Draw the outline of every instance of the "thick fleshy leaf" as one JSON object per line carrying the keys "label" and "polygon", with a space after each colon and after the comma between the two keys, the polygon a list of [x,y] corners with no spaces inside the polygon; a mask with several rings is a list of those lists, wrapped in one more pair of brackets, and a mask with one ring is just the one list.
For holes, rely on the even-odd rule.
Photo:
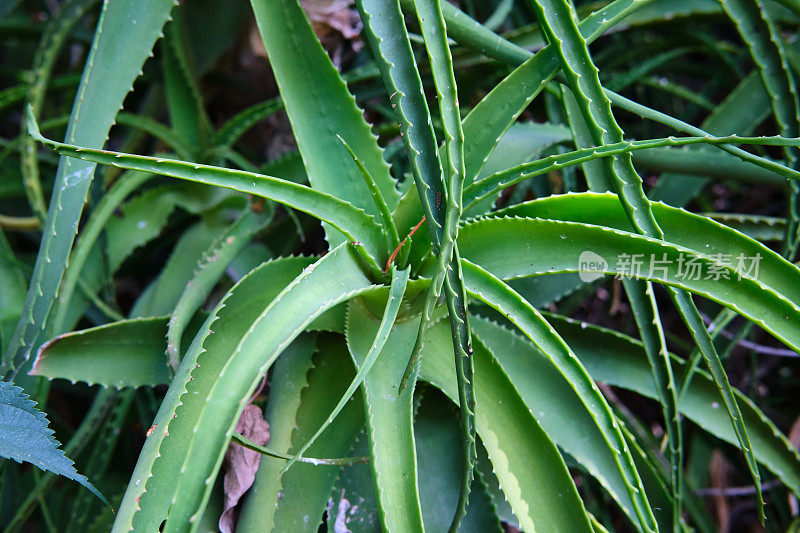
{"label": "thick fleshy leaf", "polygon": [[[581,323],[562,317],[550,315],[548,319],[571,346],[595,379],[616,386],[628,389],[649,397],[655,397],[655,391],[651,380],[647,378],[647,362],[640,342],[614,331]],[[791,443],[759,408],[755,403],[737,390],[736,395],[753,444],[753,448],[757,459],[777,476],[796,494],[800,493],[800,455]],[[727,415],[721,405],[721,398],[708,373],[697,369],[691,387],[686,390],[679,405],[681,413],[707,431],[727,442],[736,445],[738,441]],[[686,364],[676,358],[673,360],[678,380],[685,376]]]}
{"label": "thick fleshy leaf", "polygon": [[[312,188],[289,181],[256,173],[198,164],[162,158],[141,156],[92,149],[50,141],[39,134],[35,123],[32,119],[29,124],[33,136],[57,151],[77,158],[133,170],[139,170],[202,183],[219,186],[264,197],[308,213],[330,224],[352,242],[362,242],[373,255],[384,246],[383,238],[372,217],[349,202]],[[359,185],[364,186],[359,176]]]}
{"label": "thick fleshy leaf", "polygon": [[[705,245],[699,250],[614,229],[579,223],[537,219],[499,218],[481,220],[465,226],[461,233],[460,247],[464,250],[464,258],[476,263],[498,277],[504,279],[549,273],[578,272],[581,253],[588,251],[600,258],[591,268],[584,268],[584,272],[615,274],[658,282],[681,288],[713,300],[747,317],[774,335],[790,347],[800,351],[800,335],[796,326],[800,321],[800,311],[791,298],[797,289],[800,270],[773,253],[761,255],[756,279],[748,269],[753,261],[747,260],[742,269],[736,270],[735,263],[726,262],[718,255],[705,255]],[[789,273],[769,283],[762,280],[764,264],[773,259],[776,271]],[[627,268],[624,254],[641,254],[647,264],[638,269]],[[748,249],[739,249],[731,239],[725,253],[751,258]],[[530,250],[533,245],[548,250],[546,255],[518,253],[521,245]],[[696,266],[691,273],[681,269],[690,258]],[[758,242],[747,239],[751,246],[762,247]],[[650,258],[661,262],[650,268]],[[511,234],[515,236],[513,241],[504,237]],[[733,231],[720,225],[724,232]],[[723,273],[715,280],[717,271]]]}
{"label": "thick fleshy leaf", "polygon": [[[411,352],[419,322],[418,318],[396,322],[369,374],[365,377],[362,388],[375,484],[383,529],[389,531],[423,531],[416,471],[416,456],[413,431],[413,387],[408,387],[398,395],[398,384],[406,366],[406,359]],[[378,318],[358,299],[351,302],[348,314],[346,335],[350,352],[356,365],[362,368],[379,327]]]}
{"label": "thick fleshy leaf", "polygon": [[408,268],[401,271],[392,268],[392,280],[386,304],[381,321],[374,340],[368,351],[353,380],[341,398],[324,423],[304,445],[297,452],[296,457],[285,466],[283,470],[288,470],[296,460],[300,458],[303,454],[325,430],[336,417],[362,383],[371,369],[378,356],[381,352],[389,336],[402,303],[410,272]]}
{"label": "thick fleshy leaf", "polygon": [[[354,374],[352,361],[341,336],[329,337],[323,335],[318,338],[319,353],[315,359],[314,367],[308,375],[308,385],[302,392],[299,405],[290,406],[296,411],[295,429],[292,433],[289,454],[294,455],[300,448],[327,419],[329,414],[344,393]],[[275,470],[267,470],[280,481],[280,490],[274,503],[259,501],[277,506],[272,531],[276,533],[284,531],[296,531],[302,533],[316,533],[322,520],[324,511],[328,505],[332,487],[342,469],[337,467],[304,463],[297,464],[281,475],[282,468],[288,462],[282,461]],[[347,455],[364,425],[363,405],[358,392],[308,451],[314,457],[339,457]],[[266,531],[261,516],[265,508],[253,507],[248,529],[242,531],[256,533]]]}
{"label": "thick fleshy leaf", "polygon": [[462,260],[466,286],[471,296],[485,303],[508,318],[528,338],[545,353],[575,393],[584,407],[590,414],[616,464],[617,469],[624,482],[624,486],[632,501],[635,514],[639,523],[649,518],[655,520],[632,455],[617,418],[583,366],[569,347],[538,312],[516,292],[491,273],[467,260]]}
{"label": "thick fleshy leaf", "polygon": [[[138,528],[150,523],[160,524],[166,517],[165,531],[182,530],[201,515],[208,501],[211,480],[215,479],[237,418],[264,373],[283,350],[314,318],[329,308],[374,287],[364,274],[350,245],[345,244],[330,252],[312,267],[306,269],[283,289],[265,308],[264,300],[249,309],[228,305],[223,301],[209,318],[185,357],[168,393],[177,390],[178,402],[164,401],[156,420],[167,418],[151,435],[155,443],[165,442],[152,464],[157,473],[145,483],[145,491],[139,499]],[[145,452],[139,459],[145,465],[152,460]],[[124,521],[119,519],[115,527],[123,527]],[[228,298],[237,292],[234,287]]]}
{"label": "thick fleshy leaf", "polygon": [[[176,385],[174,380],[164,399],[160,410],[154,421],[154,430],[146,441],[130,480],[128,489],[118,511],[115,531],[128,531],[133,525],[134,515],[138,523],[147,522],[140,514],[144,508],[151,520],[161,523],[168,509],[168,501],[162,498],[155,498],[152,504],[148,505],[146,494],[159,493],[166,490],[175,481],[166,476],[150,477],[169,466],[162,462],[175,463],[181,451],[163,445],[166,438],[165,425],[171,422],[185,389]],[[228,326],[233,327],[241,319],[235,334],[243,335],[259,312],[259,307],[273,298],[315,259],[298,257],[278,260],[263,265],[241,280],[229,293],[222,303],[231,318]],[[185,366],[194,367],[201,350],[215,347],[218,336],[212,336],[210,323],[219,317],[215,311],[199,331],[183,360]],[[188,374],[192,369],[183,367],[178,376],[189,378]],[[203,345],[208,338],[209,345]],[[145,493],[145,487],[152,484]],[[188,396],[184,401],[193,397]]]}
{"label": "thick fleshy leaf", "polygon": [[[296,139],[311,183],[316,190],[347,200],[356,207],[377,215],[377,209],[346,149],[338,138],[342,137],[359,157],[374,180],[389,209],[393,209],[400,197],[375,137],[338,72],[314,34],[304,13],[295,0],[251,0],[254,14]],[[331,247],[342,242],[342,236],[325,231]]]}
{"label": "thick fleshy leaf", "polygon": [[[590,412],[583,407],[572,388],[546,356],[518,332],[482,318],[473,318],[475,334],[487,347],[503,370],[509,377],[525,403],[544,430],[557,446],[572,457],[597,479],[624,511],[632,522],[636,523],[635,509],[618,469],[612,452],[604,445],[602,433],[598,430]],[[653,486],[639,467],[649,500],[654,507],[654,514],[662,530],[671,530],[670,506],[662,491],[664,487]],[[572,344],[572,338],[564,338],[576,354],[583,363],[583,354]],[[642,351],[642,365],[648,365]]]}
{"label": "thick fleshy leaf", "polygon": [[31,374],[51,378],[60,378],[117,388],[147,386],[169,383],[171,377],[164,353],[167,317],[156,317],[123,321],[85,330],[61,335],[42,345],[38,352]]}
{"label": "thick fleshy leaf", "polygon": [[[487,450],[502,488],[522,526],[527,531],[552,531],[564,529],[571,531],[589,531],[590,527],[583,505],[560,453],[525,405],[507,376],[493,360],[489,351],[480,343],[476,341],[474,354],[475,370],[476,423],[478,433]],[[440,320],[428,329],[423,350],[421,378],[441,389],[452,401],[457,401],[458,395],[452,356],[452,343],[446,322]]]}
{"label": "thick fleshy leaf", "polygon": [[[282,353],[273,366],[268,400],[264,415],[270,424],[271,436],[270,448],[278,452],[287,453],[291,445],[292,433],[296,430],[298,411],[301,405],[301,394],[308,384],[307,375],[313,367],[312,358],[316,350],[314,338],[300,337]],[[280,475],[280,471],[285,462],[277,458],[267,456],[263,456],[254,482],[242,507],[237,525],[238,530],[243,533],[273,530],[276,510],[282,495],[283,480]]]}

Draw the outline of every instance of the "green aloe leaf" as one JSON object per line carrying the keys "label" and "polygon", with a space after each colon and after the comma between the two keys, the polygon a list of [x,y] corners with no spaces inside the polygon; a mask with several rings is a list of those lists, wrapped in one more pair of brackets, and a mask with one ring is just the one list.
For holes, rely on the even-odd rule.
{"label": "green aloe leaf", "polygon": [[[103,144],[126,95],[137,77],[174,5],[174,0],[129,0],[104,4],[91,50],[78,91],[80,96],[75,102],[66,138],[70,142],[99,147]],[[60,285],[95,168],[95,164],[63,158],[60,162],[42,241],[26,299],[23,313],[9,347],[3,354],[1,372],[6,375],[12,374],[28,358],[40,338]]]}
{"label": "green aloe leaf", "polygon": [[[628,279],[622,281],[640,336],[644,344],[651,369],[652,377],[658,391],[667,434],[668,458],[670,463],[669,478],[672,494],[671,517],[673,524],[680,521],[683,492],[683,434],[677,407],[678,399],[677,391],[659,311],[652,283]],[[562,99],[577,146],[582,148],[592,146],[593,142],[588,126],[580,113],[579,105],[573,94],[567,88],[561,88]],[[612,190],[613,177],[609,175],[607,168],[597,161],[590,161],[583,164],[583,170],[590,189],[600,192],[607,192]]]}
{"label": "green aloe leaf", "polygon": [[[565,75],[595,145],[619,142],[623,141],[623,133],[611,110],[611,102],[600,82],[598,69],[593,63],[587,44],[579,30],[574,9],[567,0],[541,0],[533,5],[548,41],[554,45]],[[735,428],[752,477],[756,487],[756,498],[760,516],[763,522],[764,514],[760,478],[745,427],[728,379],[714,345],[690,296],[684,292],[669,287],[668,292],[708,365],[722,393],[731,421]],[[631,156],[627,154],[603,160],[607,175],[625,210],[637,232],[658,239],[663,237],[663,232],[654,218],[650,205],[644,193],[642,180],[634,168]]]}
{"label": "green aloe leaf", "polygon": [[[434,389],[428,388],[423,391],[420,405],[416,411],[414,425],[415,442],[418,460],[418,472],[423,519],[427,529],[431,531],[444,531],[452,522],[451,510],[456,506],[460,495],[460,485],[463,469],[461,457],[453,452],[462,445],[458,412],[455,405]],[[461,523],[459,531],[467,533],[499,533],[503,531],[493,506],[480,479],[475,479],[473,483],[467,513]]]}
{"label": "green aloe leaf", "polygon": [[379,218],[387,243],[387,250],[396,250],[400,242],[395,224],[389,209],[382,196],[372,176],[350,147],[345,140],[340,137],[341,141],[345,146],[358,169],[370,193],[374,205],[377,209]]}
{"label": "green aloe leaf", "polygon": [[[788,63],[782,35],[763,4],[758,0],[724,0],[721,5],[734,22],[740,34],[750,50],[772,104],[773,112],[781,134],[788,136],[797,136],[800,132],[800,103],[795,80]],[[783,248],[790,258],[795,254],[798,241],[797,229],[800,206],[800,185],[793,181],[789,184],[791,195],[787,231],[787,238]],[[787,148],[784,152],[788,165],[796,169],[799,163],[800,150]]]}
{"label": "green aloe leaf", "polygon": [[182,335],[194,313],[200,308],[236,254],[246,246],[257,231],[261,229],[268,219],[252,211],[247,211],[230,226],[212,243],[198,263],[193,277],[186,285],[171,314],[167,336],[167,354],[173,371],[177,370],[179,364]]}
{"label": "green aloe leaf", "polygon": [[[705,246],[699,250],[618,230],[580,223],[535,219],[484,219],[465,226],[461,232],[460,246],[464,251],[464,259],[479,265],[499,278],[506,279],[541,274],[579,271],[579,256],[587,250],[598,255],[605,262],[583,271],[614,274],[667,284],[709,298],[745,316],[774,335],[792,349],[800,350],[800,337],[796,324],[800,322],[800,310],[790,298],[797,289],[798,269],[773,253],[760,259],[758,277],[747,271],[754,261],[747,259],[739,271],[733,262],[726,263],[719,255],[705,255]],[[761,280],[761,263],[774,263],[774,269],[792,273],[772,284]],[[647,265],[636,272],[625,267],[624,254],[644,254]],[[519,246],[533,246],[533,242],[549,251],[546,256],[519,253]],[[726,253],[750,258],[747,250],[729,246]],[[697,265],[689,274],[680,270],[690,259]],[[650,269],[650,257],[662,262]],[[516,235],[513,243],[502,237],[510,234]],[[746,239],[756,246],[763,247],[758,242]],[[716,270],[720,272],[720,279],[714,279]],[[725,233],[733,231],[720,226]],[[709,271],[713,275],[705,280]]]}
{"label": "green aloe leaf", "polygon": [[[199,214],[213,207],[231,195],[226,193],[218,194],[215,189],[192,183],[181,182],[155,187],[125,202],[126,197],[155,176],[148,174],[131,171],[123,173],[109,189],[88,218],[75,244],[60,292],[60,297],[55,310],[50,331],[61,332],[71,330],[86,310],[90,296],[99,290],[135,250],[151,241],[161,233],[176,208],[181,208],[193,214]],[[105,250],[101,250],[100,239],[104,234],[106,242]]]}
{"label": "green aloe leaf", "polygon": [[[468,26],[472,31],[464,35],[457,35],[476,45],[486,53],[491,54],[493,50],[511,50],[501,58],[517,68],[485,96],[470,112],[464,120],[466,173],[471,180],[478,173],[503,134],[544,87],[555,75],[559,66],[556,52],[552,46],[548,46],[534,55],[506,41],[457,10],[449,6],[444,12],[448,27],[459,26]],[[615,0],[580,23],[580,31],[587,41],[591,42],[636,10],[647,4],[648,0]]]}
{"label": "green aloe leaf", "polygon": [[[670,245],[663,241],[625,234],[634,239],[642,239],[648,243],[642,257],[656,258],[673,267],[650,276],[641,272],[633,277],[657,281],[705,296],[735,310],[763,327],[796,351],[800,346],[794,325],[800,320],[797,306],[783,294],[790,294],[792,282],[774,288],[764,284],[751,272],[747,275],[730,263],[726,264],[721,254],[716,262],[713,257],[703,255],[705,251],[694,251]],[[592,254],[622,235],[618,230],[610,230],[594,226],[583,226],[579,237],[567,228],[573,223],[558,222],[548,228],[548,237],[533,237],[538,246],[548,246],[547,266],[539,273],[574,271],[565,264],[575,260],[566,258],[586,251],[584,242],[592,242]],[[753,475],[757,477],[757,468],[740,416],[735,414],[736,404],[720,361],[707,357],[713,375],[722,392],[735,425]],[[689,326],[695,340],[706,353],[716,353],[704,325],[686,292],[674,292],[680,312]],[[484,256],[472,258],[497,275],[506,278],[522,275],[520,271],[513,273],[498,264],[506,261],[507,267],[516,260],[509,257],[501,259],[502,251],[488,243],[497,238],[485,236],[480,252]],[[619,258],[625,254],[640,253],[631,240],[625,244],[611,245],[614,250],[606,249],[596,257],[605,257],[609,273],[619,266]],[[701,268],[708,279],[689,279],[679,276],[678,268],[682,261],[693,256],[700,263],[709,263]],[[505,231],[512,231],[522,243],[527,240],[523,226],[532,228],[540,223],[550,226],[551,221],[517,219],[515,223],[508,219],[501,223]],[[706,274],[717,269],[728,272],[727,279],[714,279]],[[519,265],[523,271],[532,266],[529,257],[524,257],[525,266]],[[726,253],[739,253],[742,258],[746,257],[743,251],[729,248]],[[761,256],[754,256],[749,259],[751,265],[754,260],[760,262]],[[602,237],[594,231],[611,232]],[[507,224],[521,226],[512,230]],[[462,239],[462,248],[470,249]],[[573,249],[567,253],[562,246]],[[750,243],[761,246],[754,241],[747,239]],[[701,328],[706,334],[697,334]],[[494,265],[487,266],[498,258]]]}
{"label": "green aloe leaf", "polygon": [[[200,330],[184,356],[177,378],[172,381],[153,424],[153,431],[146,441],[117,514],[114,531],[128,531],[133,527],[142,527],[147,530],[150,523],[160,524],[166,516],[169,506],[169,492],[177,480],[169,476],[170,468],[178,468],[177,463],[182,459],[180,442],[172,446],[167,443],[167,425],[176,423],[175,416],[180,403],[184,409],[198,410],[200,400],[195,396],[185,394],[187,388],[180,382],[189,380],[202,350],[215,350],[225,348],[225,339],[211,333],[211,323],[216,326],[213,330],[225,333],[219,326],[226,324],[233,335],[244,335],[266,302],[270,301],[305,268],[313,263],[314,259],[298,257],[281,259],[264,264],[240,280],[217,307]],[[166,345],[162,338],[163,347],[150,356],[161,358]],[[221,320],[223,310],[231,318],[219,324],[214,324],[216,320]],[[176,419],[184,426],[191,425],[191,420]]]}
{"label": "green aloe leaf", "polygon": [[[180,405],[166,400],[156,419],[167,416],[165,427],[160,426],[150,435],[157,442],[165,440],[152,467],[157,471],[139,501],[139,527],[148,528],[147,523],[159,524],[166,517],[165,531],[183,530],[202,515],[209,498],[211,483],[216,476],[238,417],[263,374],[282,351],[316,316],[337,304],[375,287],[364,275],[350,245],[340,245],[288,284],[265,308],[263,303],[247,310],[226,305],[224,300],[202,328],[194,344],[204,350],[197,358],[190,347],[167,394],[176,390]],[[233,315],[235,311],[251,315],[251,319]],[[118,519],[116,528],[125,523]],[[142,503],[146,496],[149,504]]]}
{"label": "green aloe leaf", "polygon": [[[558,530],[589,531],[590,526],[582,503],[564,462],[556,447],[525,405],[508,377],[494,361],[490,352],[480,341],[474,343],[476,414],[477,431],[488,452],[503,491],[525,531],[554,531]],[[427,330],[423,352],[421,378],[439,388],[455,402],[458,398],[458,388],[451,354],[454,347],[445,321],[439,321]]]}
{"label": "green aloe leaf", "polygon": [[463,283],[457,246],[458,226],[463,209],[462,196],[466,176],[465,171],[464,138],[461,121],[457,89],[447,34],[439,0],[414,0],[415,7],[425,43],[436,89],[440,114],[444,127],[444,142],[441,156],[446,184],[445,211],[442,239],[438,247],[437,261],[423,311],[416,343],[401,383],[401,390],[406,378],[413,370],[421,346],[425,328],[439,297],[441,287],[445,285],[445,296],[452,330],[456,373],[459,387],[459,398],[464,460],[464,469],[458,506],[450,528],[451,533],[457,531],[460,522],[466,512],[476,459],[476,433],[474,420],[475,402],[472,386],[473,376],[472,349],[466,295]]}
{"label": "green aloe leaf", "polygon": [[[341,397],[354,376],[353,364],[342,336],[331,337],[318,336],[319,353],[315,359],[314,367],[308,375],[308,386],[303,389],[299,405],[292,406],[296,411],[296,426],[291,434],[291,447],[288,451],[291,458],[324,421]],[[273,532],[291,531],[314,533],[318,530],[331,494],[331,490],[342,469],[329,466],[304,463],[297,464],[280,476],[280,472],[287,462],[283,460],[281,465],[267,471],[279,479],[280,491],[275,502],[263,502],[276,506]],[[314,457],[342,457],[349,453],[354,442],[364,427],[363,404],[357,394],[345,407],[340,415],[310,448],[308,453]],[[253,515],[249,526],[254,533],[265,531],[261,516],[263,508],[252,509]]]}
{"label": "green aloe leaf", "polygon": [[[614,331],[582,323],[563,317],[548,315],[548,319],[575,351],[592,376],[599,381],[631,390],[648,397],[655,397],[655,390],[650,380],[645,377],[649,371],[641,342]],[[754,453],[759,461],[777,476],[796,494],[800,492],[800,457],[796,449],[760,409],[741,392],[735,391],[752,440]],[[705,371],[697,370],[690,387],[683,396],[679,405],[681,413],[707,431],[730,444],[738,445],[737,437],[721,404],[721,398],[710,375]],[[674,357],[673,361],[677,377],[682,380],[686,371],[686,363]]]}
{"label": "green aloe leaf", "polygon": [[161,47],[164,58],[162,64],[165,93],[172,127],[179,136],[187,140],[196,160],[209,140],[212,128],[210,120],[206,112],[188,42],[186,19],[187,7],[183,6],[175,10],[174,18],[166,29],[166,35]]}
{"label": "green aloe leaf", "polygon": [[392,280],[386,304],[376,336],[355,376],[345,392],[328,417],[325,422],[299,450],[295,456],[284,468],[284,472],[290,468],[296,460],[301,458],[308,449],[333,421],[344,407],[364,380],[381,352],[389,336],[401,306],[409,276],[410,269],[398,271],[393,267],[391,273]]}
{"label": "green aloe leaf", "polygon": [[[31,72],[32,79],[27,88],[26,103],[32,106],[35,115],[39,116],[54,66],[70,32],[86,12],[96,4],[98,0],[72,0],[63,4],[55,16],[51,19],[42,35],[42,39],[36,51]],[[28,201],[34,214],[42,220],[46,218],[47,208],[41,186],[38,159],[33,140],[23,137],[20,141],[20,167]],[[25,125],[23,120],[21,126],[24,132]]]}
{"label": "green aloe leaf", "polygon": [[218,147],[232,147],[246,131],[265,118],[283,109],[283,104],[279,97],[255,104],[241,111],[222,125],[215,133],[212,140],[212,145]]}
{"label": "green aloe leaf", "polygon": [[[154,157],[139,156],[99,150],[94,150],[47,140],[39,134],[34,122],[30,121],[31,133],[35,138],[62,153],[78,158],[128,169],[145,171],[191,181],[224,187],[260,196],[300,210],[329,223],[352,242],[362,242],[369,252],[374,254],[384,246],[381,232],[370,215],[348,202],[306,186],[277,178],[255,173]],[[363,186],[359,176],[359,185]]]}
{"label": "green aloe leaf", "polygon": [[784,146],[800,146],[800,139],[780,137],[740,137],[735,135],[722,137],[706,136],[697,137],[673,137],[607,143],[597,147],[582,147],[575,151],[552,155],[497,172],[481,179],[467,187],[463,194],[468,207],[476,204],[482,200],[496,196],[505,188],[529,178],[546,174],[552,171],[578,164],[586,165],[588,163],[622,155],[629,155],[636,151],[671,146],[671,147],[699,144],[721,145],[732,143]]}
{"label": "green aloe leaf", "polygon": [[[406,366],[406,359],[412,348],[419,323],[417,318],[396,322],[377,359],[362,383],[362,390],[376,491],[383,529],[389,531],[423,531],[423,525],[418,492],[416,456],[413,429],[413,387],[407,387],[399,394],[398,384]],[[360,368],[365,364],[367,355],[379,329],[379,316],[371,312],[359,298],[351,302],[348,313],[346,333],[349,350],[355,364]]]}
{"label": "green aloe leaf", "polygon": [[0,457],[13,459],[18,462],[28,462],[42,469],[76,481],[91,491],[107,505],[107,501],[99,491],[82,475],[78,473],[71,460],[64,455],[59,443],[54,437],[45,414],[37,409],[36,405],[22,389],[6,381],[0,381]]}
{"label": "green aloe leaf", "polygon": [[[396,117],[401,129],[403,141],[417,189],[406,193],[406,198],[418,198],[427,221],[433,243],[437,250],[443,236],[444,195],[445,191],[442,167],[430,113],[398,1],[359,0],[355,3],[359,9],[369,43],[377,62]],[[407,231],[420,219],[410,220],[405,217],[398,217],[399,232]]]}
{"label": "green aloe leaf", "polygon": [[127,320],[76,332],[59,335],[41,346],[36,357],[31,374],[51,378],[59,378],[116,388],[147,386],[169,383],[171,377],[164,354],[167,319],[163,317],[148,318]]}
{"label": "green aloe leaf", "polygon": [[[800,289],[794,281],[798,275],[798,268],[765,246],[737,231],[704,216],[691,213],[685,210],[654,202],[652,206],[653,212],[664,233],[666,241],[711,257],[717,256],[735,263],[739,253],[745,258],[760,258],[755,274],[759,282],[782,294],[793,302],[800,301]],[[587,224],[632,232],[630,222],[613,194],[581,193],[549,197],[521,204],[498,212],[498,216],[538,218],[552,219]]]}
{"label": "green aloe leaf", "polygon": [[[264,413],[265,418],[269,423],[270,437],[269,444],[272,449],[278,452],[288,453],[291,447],[292,435],[296,429],[299,408],[308,402],[301,403],[301,395],[308,385],[308,375],[313,366],[313,356],[316,351],[316,344],[313,338],[306,339],[302,335],[280,355],[273,366],[268,399]],[[286,461],[262,455],[256,477],[242,506],[237,525],[238,529],[243,533],[273,530],[277,506],[282,496],[283,480],[280,473]]]}
{"label": "green aloe leaf", "polygon": [[[253,11],[296,139],[312,186],[319,191],[344,199],[370,214],[377,214],[377,210],[368,191],[364,189],[358,169],[353,166],[350,156],[338,137],[342,137],[359,157],[376,183],[386,204],[393,210],[399,198],[399,194],[374,136],[341,77],[313,32],[309,23],[299,4],[294,0],[251,0]],[[343,241],[341,237],[326,230],[326,235],[332,247]]]}
{"label": "green aloe leaf", "polygon": [[[508,376],[536,420],[557,446],[572,457],[596,479],[619,505],[635,526],[637,519],[633,503],[625,487],[624,479],[619,472],[613,454],[604,443],[603,436],[594,421],[590,412],[584,408],[572,388],[547,356],[519,333],[484,318],[473,317],[474,330],[477,338],[488,348],[504,373]],[[632,449],[648,497],[661,530],[667,531],[672,530],[671,504],[665,489],[639,460],[640,456],[636,449]],[[591,343],[582,342],[575,346],[573,337],[567,337],[559,327],[560,322],[555,322],[557,330],[583,363],[585,354],[580,350],[592,349]],[[642,369],[648,369],[644,352],[640,345]],[[652,378],[646,373],[643,378],[652,382]],[[596,379],[590,368],[586,370]],[[656,387],[650,387],[654,395]],[[551,315],[546,315],[552,324]]]}
{"label": "green aloe leaf", "polygon": [[762,242],[777,241],[782,239],[785,234],[786,222],[783,218],[754,215],[731,213],[703,213],[703,215],[723,224],[755,240]]}
{"label": "green aloe leaf", "polygon": [[[753,71],[740,82],[702,123],[701,128],[713,134],[725,135],[731,133],[750,134],[769,114],[770,102],[757,71]],[[680,207],[684,206],[702,190],[709,180],[690,175],[696,169],[690,168],[686,174],[677,174],[665,173],[649,191],[650,198]],[[634,153],[634,161],[638,167],[646,168],[647,156],[657,151]],[[757,170],[761,169],[737,160],[727,154],[723,154],[716,151],[703,155],[707,157],[714,153],[718,156],[724,156],[741,167]],[[705,159],[703,165],[695,165],[697,171],[706,166],[718,166],[717,161]],[[724,176],[731,176],[735,174],[728,169]]]}
{"label": "green aloe leaf", "polygon": [[[656,529],[654,517],[632,455],[620,428],[619,422],[597,387],[572,351],[538,312],[517,293],[488,271],[464,259],[463,264],[466,287],[471,296],[485,303],[504,315],[547,355],[578,397],[585,408],[591,415],[604,440],[605,445],[613,456],[619,473],[623,480],[625,489],[633,503],[633,508],[638,521],[644,526],[652,522],[652,528]],[[524,257],[528,263],[527,255],[517,253],[517,257]]]}
{"label": "green aloe leaf", "polygon": [[[445,10],[446,21],[469,26],[468,31],[459,30],[457,35],[464,42],[514,67],[519,67],[496,88],[504,86],[506,91],[492,90],[495,109],[488,108],[481,120],[476,120],[475,126],[485,138],[484,146],[488,154],[502,131],[512,123],[557,71],[558,60],[551,48],[547,47],[534,55],[483,27],[466,15],[454,8]],[[695,6],[689,6],[686,11],[671,4],[667,7],[656,3],[651,11],[649,0],[617,0],[587,17],[580,25],[580,31],[588,43],[624,18],[629,23],[670,20],[681,14],[693,14]],[[707,131],[637,103],[607,89],[602,89],[614,105],[648,119],[657,121],[679,131],[696,136],[708,135]],[[762,168],[789,177],[800,178],[800,173],[791,168],[732,146],[720,145],[721,149]],[[722,10],[716,3],[704,1],[700,12],[718,13]],[[747,105],[759,105],[747,99]],[[766,176],[762,173],[757,173],[761,178]]]}

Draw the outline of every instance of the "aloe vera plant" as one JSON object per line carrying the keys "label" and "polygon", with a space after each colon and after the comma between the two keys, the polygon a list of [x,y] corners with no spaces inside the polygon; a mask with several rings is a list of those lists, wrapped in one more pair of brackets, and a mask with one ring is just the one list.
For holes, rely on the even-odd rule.
{"label": "aloe vera plant", "polygon": [[[494,531],[711,530],[720,525],[692,493],[705,483],[703,458],[722,448],[753,496],[742,503],[765,526],[778,531],[793,520],[789,498],[800,496],[800,454],[785,433],[797,414],[766,417],[767,402],[740,388],[742,370],[727,363],[744,344],[722,342],[723,328],[742,316],[741,339],[761,329],[784,346],[747,346],[792,358],[800,348],[800,270],[793,261],[797,246],[798,49],[782,32],[800,16],[793,2],[617,0],[589,7],[562,0],[452,4],[441,0],[359,0],[328,20],[308,0],[251,0],[251,8],[113,0],[103,2],[70,115],[45,121],[58,53],[96,6],[91,1],[69,0],[49,22],[34,57],[31,85],[0,91],[0,105],[24,105],[18,138],[4,145],[0,165],[17,149],[21,188],[0,192],[0,208],[15,194],[28,200],[29,212],[0,218],[6,233],[42,229],[36,262],[28,265],[20,240],[0,236],[1,427],[14,428],[16,411],[24,410],[23,432],[0,434],[0,454],[52,472],[25,477],[24,469],[0,462],[0,505],[0,525],[17,532],[36,515],[53,530],[170,531],[339,531]],[[273,77],[278,93],[217,121],[203,84],[251,13],[256,22],[248,52],[267,53],[259,73]],[[702,213],[717,207],[703,187],[711,179],[737,192],[756,185],[775,193],[785,214]],[[39,405],[72,386],[92,404],[61,452]],[[249,135],[265,119],[285,122],[292,148],[262,163]],[[698,16],[736,42],[694,37],[687,42],[657,29],[666,19],[688,29]],[[231,482],[244,468],[225,453],[242,446],[259,455],[259,467],[231,504]],[[101,511],[84,495],[68,506],[52,473],[75,479],[115,507]],[[251,403],[263,407],[270,439],[258,444],[243,434],[241,414]],[[589,313],[600,325],[569,318],[604,299],[612,290],[613,312]],[[118,306],[119,279],[149,280],[126,305]],[[319,24],[348,35],[360,28],[363,45],[329,41]],[[632,410],[620,390],[657,401],[655,412]],[[109,476],[118,453],[133,460],[123,476]],[[694,55],[716,58],[713,73],[698,73]],[[135,417],[139,442],[117,444]],[[653,187],[644,171],[661,173]],[[90,397],[83,385],[102,388]]]}

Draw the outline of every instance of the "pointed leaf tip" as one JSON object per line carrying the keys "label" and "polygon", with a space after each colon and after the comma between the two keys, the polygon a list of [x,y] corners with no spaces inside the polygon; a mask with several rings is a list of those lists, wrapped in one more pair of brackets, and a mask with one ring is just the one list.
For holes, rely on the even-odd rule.
{"label": "pointed leaf tip", "polygon": [[41,142],[44,138],[41,133],[38,126],[33,110],[32,105],[28,104],[26,108],[26,121],[28,134],[34,139]]}
{"label": "pointed leaf tip", "polygon": [[73,463],[60,448],[60,444],[54,437],[45,413],[39,410],[23,389],[7,381],[0,381],[0,456],[20,462],[28,462],[43,470],[63,476],[78,482],[93,493],[106,505],[112,507],[107,499],[81,474],[77,472]]}

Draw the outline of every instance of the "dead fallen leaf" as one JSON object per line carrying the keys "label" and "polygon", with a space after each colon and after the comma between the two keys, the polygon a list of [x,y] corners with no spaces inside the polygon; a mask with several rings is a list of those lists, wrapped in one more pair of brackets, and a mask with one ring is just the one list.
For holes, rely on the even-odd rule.
{"label": "dead fallen leaf", "polygon": [[[244,493],[249,489],[253,482],[260,462],[261,455],[238,444],[231,442],[226,452],[224,464],[226,472],[224,478],[224,501],[223,512],[219,521],[219,528],[222,533],[233,533],[236,520],[237,511],[236,506]],[[247,404],[234,430],[259,445],[266,445],[269,439],[269,426],[260,408],[252,404]]]}
{"label": "dead fallen leaf", "polygon": [[[710,486],[715,489],[722,491],[728,487],[728,474],[731,468],[729,463],[722,452],[718,450],[713,450],[709,466],[709,476]],[[726,497],[722,494],[717,494],[712,497],[713,502],[716,512],[719,530],[721,532],[725,532],[729,531],[730,519],[730,508]]]}
{"label": "dead fallen leaf", "polygon": [[351,8],[353,0],[299,0],[312,24],[313,29],[320,39],[329,38],[334,31],[339,33],[345,39],[355,39],[361,31],[361,23],[357,12]]}
{"label": "dead fallen leaf", "polygon": [[360,50],[362,43],[359,37],[362,27],[360,18],[356,10],[352,9],[353,0],[299,0],[307,15],[313,30],[331,57],[332,62],[337,68],[341,68],[342,58],[348,41],[354,51]]}

